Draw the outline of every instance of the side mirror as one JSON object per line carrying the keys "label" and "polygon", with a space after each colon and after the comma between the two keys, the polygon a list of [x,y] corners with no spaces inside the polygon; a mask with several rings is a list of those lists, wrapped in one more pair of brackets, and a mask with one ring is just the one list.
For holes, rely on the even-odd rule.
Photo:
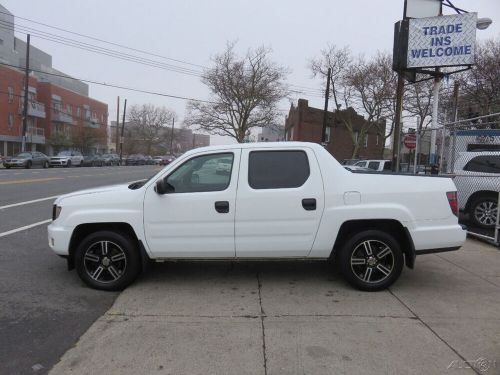
{"label": "side mirror", "polygon": [[170,184],[166,181],[166,178],[163,178],[156,181],[155,190],[158,194],[162,195],[175,192],[175,188]]}

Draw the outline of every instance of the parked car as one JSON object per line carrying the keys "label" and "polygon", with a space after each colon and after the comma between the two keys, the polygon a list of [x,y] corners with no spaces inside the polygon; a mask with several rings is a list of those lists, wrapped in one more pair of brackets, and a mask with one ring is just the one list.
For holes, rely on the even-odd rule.
{"label": "parked car", "polygon": [[104,160],[100,154],[93,154],[91,155],[84,155],[83,157],[82,166],[89,166],[93,167],[97,166],[101,167],[105,164]]}
{"label": "parked car", "polygon": [[8,157],[3,160],[3,164],[6,169],[13,167],[19,167],[28,169],[34,166],[40,166],[44,168],[49,168],[49,157],[43,153],[34,151],[35,152],[22,152],[12,157]]}
{"label": "parked car", "polygon": [[114,153],[105,153],[107,154],[103,154],[102,157],[104,164],[108,166],[116,166],[120,165],[120,156]]}
{"label": "parked car", "polygon": [[355,163],[354,166],[371,169],[371,170],[380,172],[385,171],[390,171],[392,168],[392,161],[390,160],[363,160]]}
{"label": "parked car", "polygon": [[153,159],[155,165],[163,165],[163,156],[154,156]]}
{"label": "parked car", "polygon": [[[90,189],[59,196],[55,201],[52,213],[53,221],[48,227],[48,242],[54,253],[67,258],[69,270],[75,266],[81,279],[91,287],[106,290],[120,290],[132,283],[148,260],[185,259],[331,259],[337,262],[344,278],[356,288],[371,291],[387,288],[398,279],[405,263],[413,269],[416,255],[455,250],[464,244],[466,233],[458,223],[456,189],[451,178],[445,178],[369,173],[352,173],[344,169],[321,145],[301,142],[281,142],[277,143],[253,143],[213,146],[191,150],[149,179],[128,184]],[[217,175],[215,165],[228,165],[230,174]]]}
{"label": "parked car", "polygon": [[60,152],[55,156],[50,157],[49,163],[49,167],[60,166],[66,167],[77,166],[82,166],[83,160],[83,155],[78,151],[65,150]]}
{"label": "parked car", "polygon": [[353,165],[357,163],[357,162],[361,160],[359,159],[345,159],[341,161],[341,164],[344,165]]}
{"label": "parked car", "polygon": [[484,228],[494,228],[496,224],[497,211],[500,187],[500,152],[493,152],[464,152],[459,155],[454,165],[454,181],[457,188],[459,208],[462,212],[468,214],[470,219],[474,225]]}
{"label": "parked car", "polygon": [[126,158],[125,163],[127,165],[145,165],[146,163],[146,159],[144,155],[140,154],[131,154]]}
{"label": "parked car", "polygon": [[145,158],[145,164],[148,165],[154,165],[155,163],[152,156],[148,155],[146,155]]}
{"label": "parked car", "polygon": [[352,172],[374,172],[374,170],[368,168],[360,167],[352,165],[344,165],[344,168]]}

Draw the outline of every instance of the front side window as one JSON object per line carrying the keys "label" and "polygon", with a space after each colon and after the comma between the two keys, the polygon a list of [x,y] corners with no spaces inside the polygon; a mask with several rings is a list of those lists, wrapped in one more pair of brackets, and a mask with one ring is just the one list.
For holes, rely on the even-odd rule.
{"label": "front side window", "polygon": [[378,170],[380,165],[380,162],[369,162],[368,167],[369,169]]}
{"label": "front side window", "polygon": [[222,153],[220,154],[212,154],[195,157],[185,162],[167,177],[166,183],[171,193],[211,192],[216,191],[223,191],[229,186],[234,157],[233,153]]}
{"label": "front side window", "polygon": [[250,187],[254,189],[269,189],[296,188],[302,186],[307,180],[310,174],[310,170],[306,153],[300,150],[285,150],[283,151],[251,151],[249,157],[249,161],[248,182]]}
{"label": "front side window", "polygon": [[464,170],[466,171],[488,173],[500,173],[500,156],[484,155],[486,156],[476,156],[465,165]]}

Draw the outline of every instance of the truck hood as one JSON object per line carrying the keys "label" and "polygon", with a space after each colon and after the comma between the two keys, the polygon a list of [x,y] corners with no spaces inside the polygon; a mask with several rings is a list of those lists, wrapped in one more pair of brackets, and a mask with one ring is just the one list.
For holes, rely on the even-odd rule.
{"label": "truck hood", "polygon": [[131,184],[126,182],[126,184],[122,184],[103,186],[104,187],[93,188],[81,190],[66,194],[60,196],[56,199],[55,204],[57,204],[66,199],[76,197],[78,196],[89,195],[107,193],[111,192],[118,193],[122,193],[131,190],[127,187]]}

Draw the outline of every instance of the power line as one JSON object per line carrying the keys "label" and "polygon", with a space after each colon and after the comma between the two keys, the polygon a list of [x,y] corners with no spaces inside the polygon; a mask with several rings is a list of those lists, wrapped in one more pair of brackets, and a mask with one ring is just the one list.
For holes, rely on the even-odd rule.
{"label": "power line", "polygon": [[[22,19],[22,20],[37,24],[42,26],[61,31],[74,35],[86,38],[103,43],[126,49],[137,52],[161,58],[168,60],[177,62],[206,69],[206,67],[201,65],[189,62],[183,60],[177,59],[172,58],[157,54],[147,51],[123,45],[118,43],[107,41],[106,40],[79,33],[58,27],[54,26],[27,18],[21,17],[16,15],[15,18]],[[13,15],[7,12],[0,11],[0,14],[5,14],[11,16]]]}
{"label": "power line", "polygon": [[[210,101],[198,99],[169,94],[152,91],[140,89],[109,83],[85,79],[71,77],[63,74],[52,73],[34,69],[30,69],[30,70],[41,74],[45,74],[64,78],[79,81],[90,83],[103,86],[121,89],[130,91],[143,93],[165,97],[183,100],[187,100],[206,103],[217,104]],[[23,69],[23,67],[18,66],[1,62],[0,61],[0,65],[9,66],[18,69]]]}
{"label": "power line", "polygon": [[146,59],[136,56],[115,51],[69,39],[56,36],[30,29],[21,28],[22,31],[15,30],[12,26],[6,26],[4,22],[0,20],[0,28],[17,31],[23,34],[30,34],[36,37],[53,42],[99,54],[105,55],[119,59],[134,62],[140,64],[154,67],[179,73],[187,75],[199,77],[201,76],[200,72],[190,69],[175,66],[159,62],[154,60]]}

